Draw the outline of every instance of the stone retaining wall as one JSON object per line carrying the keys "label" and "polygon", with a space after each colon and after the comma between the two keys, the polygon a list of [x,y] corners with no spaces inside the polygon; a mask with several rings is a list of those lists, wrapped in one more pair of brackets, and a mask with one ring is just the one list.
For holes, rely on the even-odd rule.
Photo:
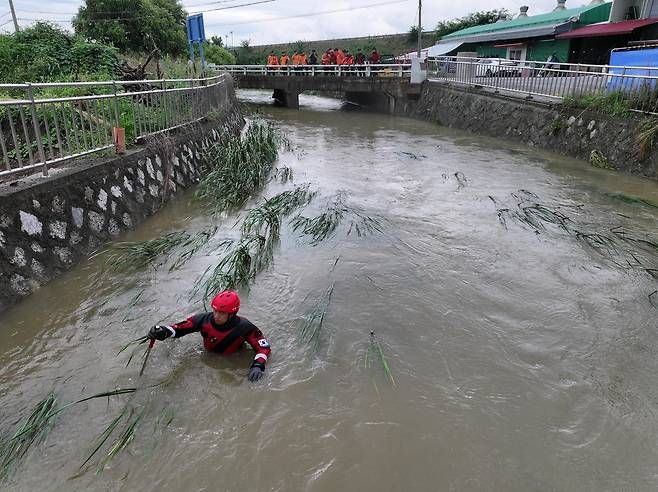
{"label": "stone retaining wall", "polygon": [[436,122],[444,126],[453,127],[491,136],[504,138],[582,159],[589,160],[592,150],[604,156],[603,163],[599,160],[598,164],[616,170],[656,179],[658,175],[658,145],[654,145],[654,149],[642,155],[638,141],[639,128],[643,121],[643,117],[614,117],[580,109],[567,108],[560,104],[545,104],[497,95],[477,89],[458,88],[435,82],[425,82],[419,100],[407,114],[414,117]]}
{"label": "stone retaining wall", "polygon": [[32,177],[10,185],[4,185],[0,192],[0,277],[3,287],[0,293],[0,310],[3,310],[87,256],[108,240],[115,238],[161,208],[171,196],[199,181],[202,152],[210,145],[240,131],[244,122],[231,87],[224,115],[166,138],[159,137],[143,147],[131,151],[125,155],[91,162],[73,169],[56,172],[49,178]]}

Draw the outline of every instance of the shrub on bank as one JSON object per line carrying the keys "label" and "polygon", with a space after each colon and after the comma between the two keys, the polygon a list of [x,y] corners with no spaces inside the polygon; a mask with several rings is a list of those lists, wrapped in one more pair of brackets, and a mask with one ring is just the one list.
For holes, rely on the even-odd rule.
{"label": "shrub on bank", "polygon": [[119,62],[118,52],[115,48],[97,43],[91,43],[48,23],[40,22],[13,34],[0,36],[0,79],[4,83],[43,82],[78,80],[97,80],[101,78],[113,77]]}

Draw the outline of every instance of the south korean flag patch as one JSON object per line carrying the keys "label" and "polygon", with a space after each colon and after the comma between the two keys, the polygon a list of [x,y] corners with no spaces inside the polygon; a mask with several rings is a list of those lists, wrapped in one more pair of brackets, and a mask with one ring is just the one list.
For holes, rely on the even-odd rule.
{"label": "south korean flag patch", "polygon": [[270,346],[267,340],[263,338],[258,340],[258,345],[263,348],[269,348]]}

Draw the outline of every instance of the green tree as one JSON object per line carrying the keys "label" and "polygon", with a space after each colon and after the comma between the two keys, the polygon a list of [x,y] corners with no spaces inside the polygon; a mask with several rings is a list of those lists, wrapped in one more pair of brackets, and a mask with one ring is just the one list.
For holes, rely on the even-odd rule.
{"label": "green tree", "polygon": [[508,14],[507,9],[502,8],[495,10],[474,12],[463,17],[447,21],[441,21],[437,24],[435,34],[437,39],[460,30],[475,26],[489,24],[497,22],[499,20],[507,18]]}
{"label": "green tree", "polygon": [[210,44],[221,47],[223,47],[223,41],[221,37],[222,36],[211,36],[210,40]]}
{"label": "green tree", "polygon": [[417,43],[418,39],[418,26],[411,26],[408,31],[407,36],[407,41],[410,45],[411,44]]}
{"label": "green tree", "polygon": [[122,51],[150,51],[156,48],[165,54],[179,55],[185,52],[186,46],[185,18],[186,14],[179,0],[85,0],[85,4],[81,6],[73,21],[74,31],[88,39],[112,45]]}
{"label": "green tree", "polygon": [[90,43],[81,38],[50,24],[39,22],[14,34],[0,36],[0,80],[7,82],[33,82],[97,78],[112,78],[118,64],[117,52],[115,48],[97,43]]}
{"label": "green tree", "polygon": [[214,43],[210,42],[204,44],[204,50],[206,61],[212,63],[219,65],[231,65],[235,64],[235,56],[230,52],[226,49]]}

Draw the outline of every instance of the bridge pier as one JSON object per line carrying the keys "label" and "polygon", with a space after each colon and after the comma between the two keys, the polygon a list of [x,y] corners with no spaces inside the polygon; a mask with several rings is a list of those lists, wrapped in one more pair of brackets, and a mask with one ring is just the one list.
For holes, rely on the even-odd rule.
{"label": "bridge pier", "polygon": [[289,90],[281,89],[274,89],[272,98],[279,104],[285,107],[293,109],[299,109],[299,92]]}

